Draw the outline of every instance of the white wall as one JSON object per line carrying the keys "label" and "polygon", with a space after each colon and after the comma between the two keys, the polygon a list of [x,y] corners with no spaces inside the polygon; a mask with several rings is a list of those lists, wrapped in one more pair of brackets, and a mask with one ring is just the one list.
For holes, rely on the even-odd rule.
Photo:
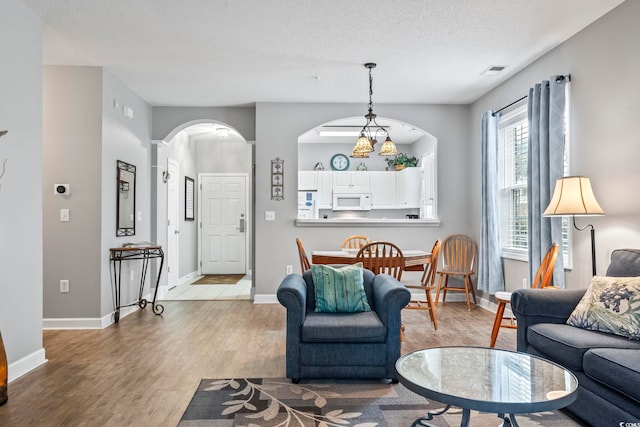
{"label": "white wall", "polygon": [[[0,270],[2,274],[0,282],[0,327],[9,363],[9,381],[45,361],[44,349],[42,343],[42,283],[43,279],[42,206],[42,23],[22,2],[15,0],[3,0],[0,4],[0,51],[2,55],[0,70],[0,130],[9,130],[8,134],[0,138],[0,174],[5,170],[0,182]],[[6,170],[1,166],[6,159]]]}
{"label": "white wall", "polygon": [[[640,184],[638,122],[640,115],[640,58],[637,45],[640,38],[640,1],[627,1],[474,103],[471,110],[470,133],[472,137],[468,155],[473,159],[469,184],[471,188],[471,217],[475,234],[479,236],[480,200],[480,119],[483,111],[500,108],[528,93],[529,87],[556,74],[571,74],[571,123],[570,174],[590,176],[596,197],[607,215],[601,217],[577,218],[578,226],[592,223],[596,230],[596,243],[598,274],[605,274],[611,251],[616,248],[640,248],[640,198],[636,197]],[[567,271],[566,280],[568,288],[586,288],[591,281],[591,252],[589,230],[580,232],[573,230],[573,271]],[[522,277],[527,277],[527,264],[515,261],[506,261],[505,270],[508,289],[520,287]]]}

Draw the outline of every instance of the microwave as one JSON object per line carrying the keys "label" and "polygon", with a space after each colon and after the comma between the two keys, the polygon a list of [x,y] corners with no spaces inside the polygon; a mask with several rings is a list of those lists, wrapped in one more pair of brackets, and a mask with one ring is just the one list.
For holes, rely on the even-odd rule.
{"label": "microwave", "polygon": [[366,211],[371,210],[371,197],[370,193],[356,193],[352,194],[342,193],[333,193],[333,201],[332,210],[337,211]]}

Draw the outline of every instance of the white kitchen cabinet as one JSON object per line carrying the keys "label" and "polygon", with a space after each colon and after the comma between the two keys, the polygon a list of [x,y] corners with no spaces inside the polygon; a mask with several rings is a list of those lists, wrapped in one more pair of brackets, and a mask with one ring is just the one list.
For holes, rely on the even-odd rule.
{"label": "white kitchen cabinet", "polygon": [[298,191],[307,191],[318,190],[317,173],[316,171],[298,171]]}
{"label": "white kitchen cabinet", "polygon": [[371,209],[391,209],[395,208],[396,180],[397,172],[389,171],[369,171],[370,180],[371,200]]}
{"label": "white kitchen cabinet", "polygon": [[370,193],[370,173],[366,171],[352,171],[354,172],[346,171],[345,172],[339,171],[335,171],[332,173],[333,177],[333,193]]}
{"label": "white kitchen cabinet", "polygon": [[409,167],[396,173],[396,208],[419,208],[421,203],[422,187],[424,179],[424,172],[422,168],[416,167]]}
{"label": "white kitchen cabinet", "polygon": [[332,171],[317,171],[317,181],[319,197],[319,209],[331,209],[333,200],[332,197],[333,188]]}

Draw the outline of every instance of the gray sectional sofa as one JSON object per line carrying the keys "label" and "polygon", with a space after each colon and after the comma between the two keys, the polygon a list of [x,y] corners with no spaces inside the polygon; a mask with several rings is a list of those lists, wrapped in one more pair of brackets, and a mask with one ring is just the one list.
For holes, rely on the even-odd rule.
{"label": "gray sectional sofa", "polygon": [[[569,369],[577,376],[579,383],[578,399],[566,409],[589,425],[600,427],[613,426],[617,427],[640,426],[640,341],[615,335],[578,328],[565,323],[586,290],[557,290],[521,289],[512,294],[511,307],[517,319],[517,350],[540,356],[553,361]],[[613,252],[606,276],[625,277],[640,276],[640,250],[630,249],[620,249]]]}

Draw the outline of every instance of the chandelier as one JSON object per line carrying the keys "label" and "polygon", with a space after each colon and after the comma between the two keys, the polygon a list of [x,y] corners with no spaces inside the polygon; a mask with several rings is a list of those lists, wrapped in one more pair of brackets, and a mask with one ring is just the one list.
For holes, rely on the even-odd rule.
{"label": "chandelier", "polygon": [[379,155],[384,156],[392,156],[397,154],[397,150],[386,129],[377,123],[376,116],[373,112],[372,96],[373,94],[372,85],[373,81],[372,76],[372,69],[376,67],[376,63],[367,63],[363,65],[369,70],[369,97],[368,112],[364,117],[368,120],[360,132],[360,135],[352,152],[351,157],[368,158],[368,154],[374,151],[374,146],[377,142],[378,136],[387,136],[380,150]]}

